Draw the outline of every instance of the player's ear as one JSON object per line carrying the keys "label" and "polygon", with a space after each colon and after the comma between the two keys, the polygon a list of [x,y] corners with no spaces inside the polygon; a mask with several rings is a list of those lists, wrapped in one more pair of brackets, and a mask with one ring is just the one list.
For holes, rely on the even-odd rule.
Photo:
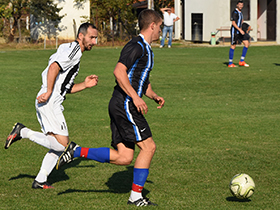
{"label": "player's ear", "polygon": [[80,34],[79,32],[78,37],[81,41],[82,40],[84,36],[81,32]]}
{"label": "player's ear", "polygon": [[154,30],[155,26],[155,22],[152,22],[150,25],[151,29]]}

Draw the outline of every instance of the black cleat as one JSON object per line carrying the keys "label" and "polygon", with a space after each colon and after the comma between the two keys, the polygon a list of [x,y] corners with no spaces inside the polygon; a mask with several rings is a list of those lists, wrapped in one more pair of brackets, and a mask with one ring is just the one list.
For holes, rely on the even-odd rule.
{"label": "black cleat", "polygon": [[58,170],[65,164],[71,162],[74,158],[74,152],[77,146],[78,148],[78,145],[76,143],[72,142],[71,141],[65,149],[61,156],[59,158],[56,165],[56,169]]}
{"label": "black cleat", "polygon": [[23,137],[20,136],[20,130],[25,127],[24,125],[20,123],[16,123],[13,128],[13,129],[9,135],[6,140],[5,147],[3,148],[7,149],[11,146],[10,145],[19,140]]}
{"label": "black cleat", "polygon": [[40,183],[35,180],[34,181],[32,184],[32,188],[35,189],[49,189],[54,188],[54,187],[50,185],[50,184],[46,182]]}
{"label": "black cleat", "polygon": [[135,201],[134,202],[129,199],[127,203],[128,205],[143,206],[157,206],[157,204],[153,203],[150,201],[148,200],[150,199],[143,197],[145,198],[141,198]]}

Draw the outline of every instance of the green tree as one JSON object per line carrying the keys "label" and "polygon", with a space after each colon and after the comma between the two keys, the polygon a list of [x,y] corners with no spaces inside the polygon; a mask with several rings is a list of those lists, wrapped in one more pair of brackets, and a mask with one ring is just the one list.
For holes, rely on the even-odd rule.
{"label": "green tree", "polygon": [[[58,28],[57,28],[59,23],[64,16],[65,15],[59,15],[59,11],[60,12],[62,8],[58,8],[58,4],[55,4],[53,0],[31,0],[29,6],[30,10],[30,14],[32,14],[32,24],[33,34],[38,34],[42,32],[47,35],[50,40],[51,36],[56,36]],[[37,35],[33,36],[35,39]]]}
{"label": "green tree", "polygon": [[[106,35],[112,39],[112,44],[114,44],[115,35],[119,35],[122,38],[123,33],[126,33],[130,37],[135,34],[135,20],[137,20],[136,10],[133,8],[133,4],[139,0],[90,0],[91,8],[91,21],[95,24],[99,31],[101,36]],[[74,0],[77,2],[83,2],[86,0]],[[111,24],[113,25],[113,29],[111,29]],[[118,30],[115,29],[118,28]]]}
{"label": "green tree", "polygon": [[47,23],[43,27],[49,26],[51,23],[55,27],[57,27],[58,23],[64,17],[59,15],[59,11],[63,8],[58,8],[56,4],[51,0],[0,0],[0,16],[4,21],[12,23],[10,29],[8,25],[9,31],[8,33],[9,41],[13,41],[16,31],[18,32],[19,36],[19,42],[21,39],[21,27],[20,20],[23,15],[27,15],[32,14],[36,21],[43,22]]}

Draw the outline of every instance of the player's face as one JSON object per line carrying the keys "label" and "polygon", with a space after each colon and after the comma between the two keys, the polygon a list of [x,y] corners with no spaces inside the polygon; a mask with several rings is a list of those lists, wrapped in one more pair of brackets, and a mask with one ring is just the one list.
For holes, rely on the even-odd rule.
{"label": "player's face", "polygon": [[239,3],[237,4],[237,8],[240,12],[241,11],[244,5],[243,3]]}
{"label": "player's face", "polygon": [[87,34],[84,36],[83,37],[82,42],[85,49],[85,51],[89,51],[91,50],[93,46],[97,44],[98,31],[95,29],[91,27],[90,26],[87,30]]}
{"label": "player's face", "polygon": [[162,19],[160,22],[156,23],[154,23],[154,28],[152,40],[154,41],[158,40],[160,35],[161,29],[160,27],[162,23]]}

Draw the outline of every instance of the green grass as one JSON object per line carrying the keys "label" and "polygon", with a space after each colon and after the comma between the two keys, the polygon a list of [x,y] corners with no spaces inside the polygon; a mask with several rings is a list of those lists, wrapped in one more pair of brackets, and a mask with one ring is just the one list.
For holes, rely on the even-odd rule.
{"label": "green grass", "polygon": [[[157,150],[151,166],[149,176],[143,192],[160,206],[151,209],[279,209],[280,203],[279,127],[280,121],[280,76],[279,45],[268,47],[250,47],[246,59],[251,67],[227,69],[228,47],[153,49],[155,54],[155,65],[150,78],[154,91],[165,98],[166,106],[158,111],[154,102],[144,98],[150,109],[146,117],[151,127]],[[47,149],[25,139],[13,144],[7,151],[2,147],[0,154],[0,209],[135,209],[126,205],[131,186],[133,165],[127,166],[119,166],[98,163],[93,161],[78,159],[62,170],[53,172],[48,178],[55,188],[50,190],[32,190],[31,185],[38,172]],[[109,147],[111,135],[109,124],[108,105],[115,83],[113,73],[121,48],[95,48],[90,52],[85,52],[82,58],[80,72],[75,82],[80,82],[91,73],[99,75],[99,86],[68,96],[64,104],[64,112],[70,132],[70,140],[87,147]],[[0,108],[0,136],[3,144],[14,123],[19,121],[34,130],[41,130],[35,115],[34,101],[41,84],[41,73],[47,64],[47,60],[54,50],[8,50],[0,52]],[[256,185],[256,190],[251,199],[241,202],[233,198],[228,188],[229,181],[234,175],[241,172],[251,175]],[[234,63],[237,63],[243,49],[239,47],[235,51]]]}

